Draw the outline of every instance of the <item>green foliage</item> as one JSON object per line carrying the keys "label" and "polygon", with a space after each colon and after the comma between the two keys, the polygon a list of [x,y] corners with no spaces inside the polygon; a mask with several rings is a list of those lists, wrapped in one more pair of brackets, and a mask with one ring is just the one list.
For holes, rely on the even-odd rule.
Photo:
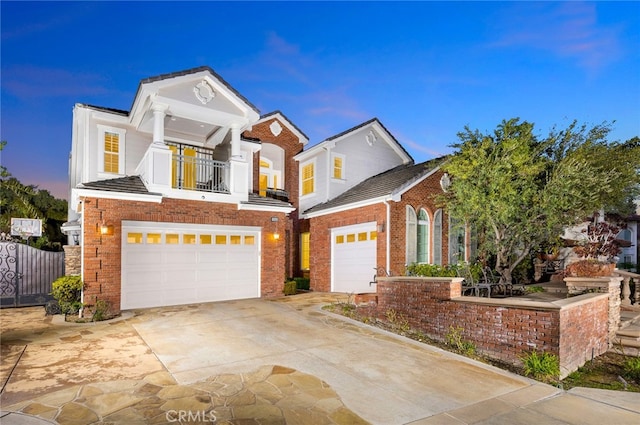
{"label": "green foliage", "polygon": [[283,291],[284,295],[295,295],[297,292],[297,286],[296,281],[292,280],[288,280],[290,281],[285,282]]}
{"label": "green foliage", "polygon": [[407,334],[411,328],[408,319],[404,315],[397,313],[397,311],[393,309],[389,309],[385,311],[385,315],[388,323],[393,329],[403,335]]}
{"label": "green foliage", "polygon": [[627,360],[624,365],[624,374],[626,378],[634,381],[640,385],[640,357],[634,357]]}
{"label": "green foliage", "polygon": [[525,376],[530,376],[538,380],[545,380],[558,378],[560,373],[559,360],[556,355],[544,352],[540,353],[533,351],[522,357],[521,360],[523,362],[524,372]]}
{"label": "green foliage", "polygon": [[308,278],[300,277],[296,277],[290,280],[295,280],[297,289],[304,290],[309,290],[310,288],[310,279]]}
{"label": "green foliage", "polygon": [[450,347],[457,352],[466,356],[472,356],[476,354],[477,349],[474,343],[470,341],[465,340],[462,335],[463,328],[450,326],[449,330],[445,336],[445,341],[446,345]]}
{"label": "green foliage", "polygon": [[111,318],[110,307],[110,302],[103,300],[97,300],[93,310],[93,314],[92,319],[94,321],[102,321]]}
{"label": "green foliage", "polygon": [[541,293],[545,291],[543,287],[539,286],[526,286],[524,289],[526,294],[533,293]]}
{"label": "green foliage", "polygon": [[81,297],[81,292],[84,286],[80,276],[64,276],[55,280],[52,284],[52,290],[51,295],[55,298],[59,305],[60,309],[63,314],[72,314],[78,312],[82,305],[80,301]]}
{"label": "green foliage", "polygon": [[[452,176],[451,187],[441,200],[453,219],[472,224],[478,231],[478,250],[496,258],[496,270],[500,271],[502,282],[511,282],[513,270],[532,250],[557,237],[565,228],[576,224],[605,206],[621,205],[628,199],[629,193],[636,194],[640,180],[640,143],[630,141],[626,143],[608,143],[606,139],[610,129],[608,123],[593,127],[579,126],[574,122],[563,130],[553,129],[546,138],[535,135],[533,124],[515,118],[502,121],[492,133],[485,134],[467,128],[458,135],[460,142],[451,146],[457,150],[443,168]],[[617,158],[622,154],[626,156],[618,165]]]}
{"label": "green foliage", "polygon": [[516,265],[512,273],[512,277],[514,282],[520,284],[525,284],[533,281],[534,277],[534,266],[531,257],[527,257],[520,262],[520,263]]}
{"label": "green foliage", "polygon": [[479,280],[482,275],[482,265],[478,263],[469,264],[463,263],[444,265],[424,264],[414,263],[406,267],[406,274],[410,276],[431,277],[472,277],[475,281]]}

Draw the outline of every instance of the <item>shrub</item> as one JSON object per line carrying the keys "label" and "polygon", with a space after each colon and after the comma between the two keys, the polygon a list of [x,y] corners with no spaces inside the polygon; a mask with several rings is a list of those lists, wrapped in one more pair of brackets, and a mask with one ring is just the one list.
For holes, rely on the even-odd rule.
{"label": "shrub", "polygon": [[310,279],[308,278],[300,277],[293,278],[293,279],[296,283],[297,289],[304,290],[309,290],[310,288]]}
{"label": "shrub", "polygon": [[634,357],[627,360],[624,365],[624,373],[625,377],[636,382],[640,384],[640,357]]}
{"label": "shrub", "polygon": [[57,300],[61,313],[66,314],[72,314],[78,312],[82,305],[80,301],[81,297],[81,292],[84,286],[80,276],[64,276],[55,280],[52,284],[52,290],[51,295]]}
{"label": "shrub", "polygon": [[92,319],[94,321],[100,321],[105,320],[111,318],[110,305],[108,301],[102,300],[97,300],[95,305],[93,314]]}
{"label": "shrub", "polygon": [[293,295],[297,293],[297,286],[296,281],[292,280],[290,280],[285,282],[283,291],[284,295]]}
{"label": "shrub", "polygon": [[538,380],[546,380],[550,378],[555,378],[559,377],[560,371],[559,364],[559,360],[556,355],[544,352],[540,353],[533,351],[521,358],[523,363],[525,376],[530,376]]}
{"label": "shrub", "polygon": [[452,348],[459,353],[468,356],[473,356],[476,352],[476,347],[473,343],[462,338],[462,327],[456,327],[450,326],[449,331],[445,336],[446,345]]}

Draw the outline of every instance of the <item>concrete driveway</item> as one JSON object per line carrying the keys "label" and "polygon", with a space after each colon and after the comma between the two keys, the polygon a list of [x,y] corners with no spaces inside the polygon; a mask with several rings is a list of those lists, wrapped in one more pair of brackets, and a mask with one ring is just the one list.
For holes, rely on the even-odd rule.
{"label": "concrete driveway", "polygon": [[2,410],[16,412],[4,417],[2,422],[24,420],[23,413],[62,423],[168,423],[184,412],[182,423],[197,422],[238,423],[251,419],[255,423],[346,424],[368,423],[375,424],[568,424],[640,424],[640,394],[579,389],[566,392],[321,310],[320,306],[343,299],[342,295],[313,293],[271,300],[248,300],[143,310],[128,313],[120,320],[107,323],[76,325],[46,323],[46,319],[32,320],[25,330],[7,318],[12,317],[10,310],[2,310],[3,381]]}

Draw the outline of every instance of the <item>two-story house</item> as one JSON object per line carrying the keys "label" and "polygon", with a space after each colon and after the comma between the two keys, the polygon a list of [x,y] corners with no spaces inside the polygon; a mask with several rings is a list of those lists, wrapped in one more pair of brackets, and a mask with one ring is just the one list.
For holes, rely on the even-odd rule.
{"label": "two-story house", "polygon": [[69,220],[63,229],[80,248],[81,275],[85,284],[82,301],[90,307],[98,300],[108,301],[115,310],[281,295],[285,278],[309,273],[314,291],[374,292],[369,283],[377,266],[398,273],[411,262],[443,263],[468,256],[468,235],[463,231],[450,232],[445,214],[437,207],[434,195],[441,192],[441,159],[418,164],[376,118],[305,149],[309,138],[280,111],[262,115],[253,105],[210,68],[202,67],[141,80],[129,111],[82,104],[75,105],[69,170],[70,186]]}

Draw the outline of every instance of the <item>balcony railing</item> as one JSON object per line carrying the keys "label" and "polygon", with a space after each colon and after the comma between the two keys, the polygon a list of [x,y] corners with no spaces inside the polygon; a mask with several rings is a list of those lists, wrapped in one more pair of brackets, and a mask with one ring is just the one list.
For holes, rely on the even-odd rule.
{"label": "balcony railing", "polygon": [[192,190],[219,193],[230,193],[229,188],[229,164],[226,162],[214,160],[212,150],[181,144],[167,143],[173,152],[172,159],[172,187],[178,189]]}

